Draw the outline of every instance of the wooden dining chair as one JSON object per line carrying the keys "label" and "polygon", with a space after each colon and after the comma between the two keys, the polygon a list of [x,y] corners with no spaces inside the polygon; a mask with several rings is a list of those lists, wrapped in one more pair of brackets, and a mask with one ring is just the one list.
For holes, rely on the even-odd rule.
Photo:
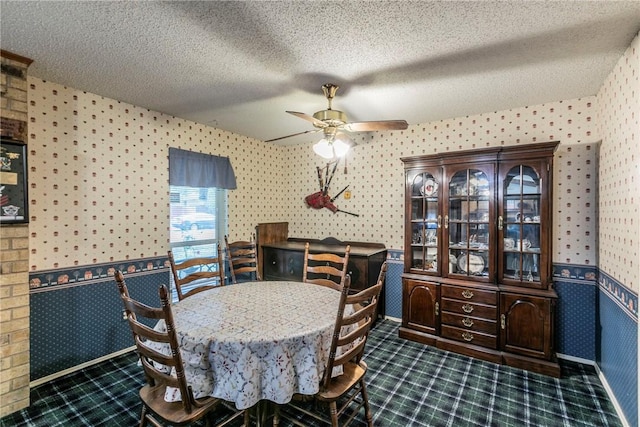
{"label": "wooden dining chair", "polygon": [[[185,377],[184,369],[167,289],[163,284],[159,287],[160,307],[150,307],[130,297],[128,289],[121,271],[116,271],[115,278],[128,321],[147,383],[140,389],[139,394],[143,405],[141,414],[140,427],[144,427],[149,423],[157,427],[167,424],[180,426],[190,424],[204,418],[207,426],[211,426],[212,411],[220,406],[224,406],[225,419],[214,426],[224,426],[242,415],[248,421],[247,412],[236,410],[229,402],[213,397],[195,399]],[[168,402],[164,400],[166,386],[177,388],[181,392],[182,401]],[[163,320],[166,332],[155,330],[149,325]],[[163,346],[167,348],[166,353],[157,350]]]}
{"label": "wooden dining chair", "polygon": [[182,300],[187,297],[202,291],[214,288],[225,284],[225,279],[222,255],[219,244],[216,244],[217,252],[217,256],[213,257],[205,257],[189,258],[180,263],[176,263],[172,250],[168,251],[168,256],[174,281],[176,288],[178,299]]}
{"label": "wooden dining chair", "polygon": [[[350,277],[347,276],[341,296],[337,314],[329,356],[320,385],[320,390],[314,397],[314,401],[328,407],[328,411],[320,412],[312,406],[305,404],[303,396],[297,395],[288,404],[276,406],[273,423],[277,427],[281,418],[287,419],[297,425],[303,425],[298,420],[300,413],[305,414],[322,421],[329,422],[334,427],[338,427],[340,418],[347,418],[341,425],[349,425],[364,407],[366,425],[373,427],[373,420],[364,378],[368,367],[363,358],[366,343],[375,315],[380,294],[383,284],[379,281],[373,286],[354,294],[349,295]],[[341,367],[343,374],[336,376],[331,375],[336,367]],[[354,310],[346,310],[349,305]]]}
{"label": "wooden dining chair", "polygon": [[303,282],[317,284],[339,290],[343,289],[347,272],[350,249],[350,245],[347,245],[343,256],[331,253],[310,253],[308,241],[305,246],[303,273]]}
{"label": "wooden dining chair", "polygon": [[239,276],[243,281],[262,280],[258,269],[257,254],[257,245],[254,236],[248,241],[239,241],[229,242],[227,234],[225,236],[226,255],[229,265],[231,275],[232,283],[236,284]]}
{"label": "wooden dining chair", "polygon": [[[378,278],[377,283],[382,285],[382,289],[381,292],[384,292],[384,284],[386,280],[386,276],[388,265],[386,261],[382,264],[379,274]],[[377,309],[373,316],[373,323],[375,324],[376,321],[378,317],[378,314]],[[356,308],[360,308],[359,305],[356,305]],[[364,319],[359,322],[364,322],[365,320]]]}

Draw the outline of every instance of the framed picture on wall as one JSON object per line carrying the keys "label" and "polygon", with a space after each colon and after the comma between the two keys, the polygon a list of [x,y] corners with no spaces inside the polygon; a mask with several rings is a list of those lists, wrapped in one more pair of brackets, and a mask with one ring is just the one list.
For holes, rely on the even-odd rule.
{"label": "framed picture on wall", "polygon": [[26,145],[20,141],[9,139],[3,137],[0,142],[0,224],[29,223],[28,208],[27,165],[27,160]]}

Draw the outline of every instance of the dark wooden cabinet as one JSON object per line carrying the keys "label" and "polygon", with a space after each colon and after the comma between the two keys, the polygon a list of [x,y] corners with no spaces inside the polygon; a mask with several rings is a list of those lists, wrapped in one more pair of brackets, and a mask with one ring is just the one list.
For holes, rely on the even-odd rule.
{"label": "dark wooden cabinet", "polygon": [[304,248],[302,248],[302,253],[297,246],[293,248],[289,247],[285,244],[277,243],[263,245],[264,263],[264,276],[265,280],[285,280],[300,281],[302,278]]}
{"label": "dark wooden cabinet", "polygon": [[[382,265],[386,259],[387,252],[383,244],[351,242],[342,242],[330,238],[325,240],[290,238],[285,241],[260,244],[262,248],[263,262],[262,277],[266,280],[281,280],[302,281],[303,274],[305,243],[310,242],[310,253],[334,253],[342,256],[347,245],[351,245],[348,267],[348,273],[351,277],[351,287],[353,291],[361,290],[376,284]],[[384,288],[378,306],[378,317],[384,317],[385,309]]]}
{"label": "dark wooden cabinet", "polygon": [[264,260],[263,245],[270,243],[286,241],[288,237],[288,222],[277,222],[273,223],[261,223],[256,226],[256,236],[258,265],[258,269],[264,279]]}
{"label": "dark wooden cabinet", "polygon": [[431,344],[436,343],[429,338],[437,332],[438,323],[437,321],[439,300],[438,293],[439,288],[437,284],[423,281],[407,279],[403,281],[403,323],[406,322],[407,330],[400,331],[402,336],[420,341]]}
{"label": "dark wooden cabinet", "polygon": [[551,278],[552,176],[553,155],[558,143],[549,142],[522,146],[500,147],[404,158],[405,172],[405,272],[403,276],[403,316],[400,336],[471,356],[556,376],[561,374],[555,355],[554,318],[557,295],[553,289]]}

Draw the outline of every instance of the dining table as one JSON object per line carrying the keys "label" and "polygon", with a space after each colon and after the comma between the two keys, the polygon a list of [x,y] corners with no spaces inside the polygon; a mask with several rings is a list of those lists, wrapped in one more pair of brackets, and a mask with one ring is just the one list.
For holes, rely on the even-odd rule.
{"label": "dining table", "polygon": [[[195,398],[213,396],[235,404],[238,409],[260,407],[258,403],[267,401],[283,404],[289,402],[294,394],[311,395],[317,394],[329,353],[341,292],[315,284],[286,281],[253,281],[219,287],[198,293],[173,304],[172,309],[187,382],[192,387]],[[167,387],[165,401],[179,401],[181,397],[178,389]],[[155,329],[161,329],[165,326],[160,322]]]}

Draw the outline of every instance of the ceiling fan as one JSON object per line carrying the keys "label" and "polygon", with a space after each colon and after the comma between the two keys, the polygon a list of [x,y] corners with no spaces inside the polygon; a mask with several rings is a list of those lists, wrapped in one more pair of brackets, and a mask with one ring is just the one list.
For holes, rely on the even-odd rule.
{"label": "ceiling fan", "polygon": [[348,140],[348,132],[362,132],[386,130],[402,130],[407,129],[408,123],[404,120],[365,121],[348,123],[345,113],[341,111],[332,109],[332,101],[339,87],[337,84],[328,83],[323,85],[322,89],[328,102],[328,109],[314,112],[313,116],[304,113],[292,111],[285,111],[288,113],[311,122],[316,129],[301,132],[265,141],[270,142],[309,133],[323,132],[325,140],[330,144],[338,140],[343,136]]}

